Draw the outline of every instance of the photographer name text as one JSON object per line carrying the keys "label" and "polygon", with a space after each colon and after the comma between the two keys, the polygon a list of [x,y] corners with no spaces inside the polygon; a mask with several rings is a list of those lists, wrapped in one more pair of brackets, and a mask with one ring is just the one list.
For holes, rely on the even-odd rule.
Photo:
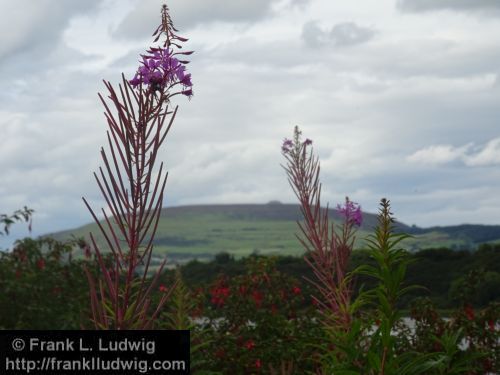
{"label": "photographer name text", "polygon": [[98,339],[96,348],[91,346],[81,338],[77,340],[74,340],[67,338],[63,340],[42,340],[38,338],[29,338],[29,351],[50,352],[73,352],[77,351],[82,352],[89,352],[95,350],[102,352],[143,352],[151,355],[155,353],[155,341],[143,339],[137,340],[130,340],[126,338],[121,340],[104,340],[101,338]]}

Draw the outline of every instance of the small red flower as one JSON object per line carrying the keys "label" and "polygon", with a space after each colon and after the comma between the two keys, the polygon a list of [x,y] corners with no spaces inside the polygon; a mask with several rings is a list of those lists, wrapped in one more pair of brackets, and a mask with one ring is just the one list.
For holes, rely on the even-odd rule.
{"label": "small red flower", "polygon": [[159,287],[159,291],[163,293],[166,293],[168,291],[168,287],[167,287],[163,284],[162,283]]}
{"label": "small red flower", "polygon": [[263,299],[264,297],[262,293],[258,291],[255,291],[252,293],[252,297],[257,308],[260,308],[262,304]]}
{"label": "small red flower", "polygon": [[262,361],[259,359],[258,358],[255,362],[255,367],[259,369],[262,367]]}
{"label": "small red flower", "polygon": [[493,319],[490,319],[488,322],[488,326],[490,331],[493,332],[495,331],[495,323]]}
{"label": "small red flower", "polygon": [[253,340],[249,340],[243,345],[249,350],[251,350],[255,348],[255,342]]}
{"label": "small red flower", "polygon": [[468,320],[473,321],[475,317],[474,309],[473,308],[470,304],[467,304],[464,308],[464,312]]}
{"label": "small red flower", "polygon": [[319,304],[318,300],[316,298],[312,297],[311,300],[311,301],[314,306],[318,306]]}
{"label": "small red flower", "polygon": [[37,261],[36,265],[39,270],[44,270],[46,265],[45,260],[42,258],[41,258]]}
{"label": "small red flower", "polygon": [[222,287],[224,288],[219,288],[219,294],[223,296],[225,298],[227,298],[228,297],[230,293],[230,289],[227,287]]}
{"label": "small red flower", "polygon": [[247,291],[247,287],[245,285],[241,285],[239,288],[239,291],[241,295],[245,295]]}
{"label": "small red flower", "polygon": [[293,294],[298,295],[302,294],[301,293],[301,288],[297,286],[294,286],[292,290]]}
{"label": "small red flower", "polygon": [[19,279],[22,275],[22,274],[21,270],[17,269],[15,275],[16,279]]}
{"label": "small red flower", "polygon": [[222,307],[225,303],[226,299],[229,297],[230,293],[230,289],[227,287],[216,287],[211,291],[212,299],[211,297],[211,302],[219,307]]}

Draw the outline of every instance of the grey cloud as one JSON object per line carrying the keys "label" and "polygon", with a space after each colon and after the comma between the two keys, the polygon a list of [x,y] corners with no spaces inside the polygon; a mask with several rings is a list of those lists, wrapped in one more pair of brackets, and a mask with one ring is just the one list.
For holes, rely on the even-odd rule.
{"label": "grey cloud", "polygon": [[58,43],[62,33],[69,23],[72,17],[76,15],[88,12],[95,10],[102,0],[71,1],[49,0],[22,0],[16,1],[0,0],[1,17],[0,28],[0,61],[18,54],[26,54],[27,50],[31,51],[36,50],[42,55],[53,49]]}
{"label": "grey cloud", "polygon": [[[169,2],[169,7],[174,24],[178,29],[183,30],[201,24],[208,24],[214,22],[229,22],[234,23],[255,21],[262,18],[271,12],[271,7],[277,0],[255,0],[251,1],[241,0],[235,0],[231,1],[223,0],[205,0],[201,1],[193,0],[173,0]],[[117,28],[114,32],[114,36],[118,37],[135,38],[142,38],[146,35],[150,35],[160,22],[160,14],[161,4],[156,0],[141,0]]]}
{"label": "grey cloud", "polygon": [[309,21],[303,26],[302,33],[302,38],[306,43],[308,45],[315,47],[320,46],[326,43],[328,38],[327,37],[328,33],[326,32],[319,26],[317,21]]}
{"label": "grey cloud", "polygon": [[[205,57],[223,62],[230,61],[248,65],[269,66],[277,69],[297,67],[309,64],[324,65],[339,72],[365,72],[373,81],[373,86],[377,91],[384,87],[389,88],[394,80],[417,78],[436,79],[436,84],[447,84],[444,80],[456,78],[473,78],[484,81],[491,86],[500,87],[497,61],[500,59],[500,51],[497,39],[480,40],[476,43],[464,43],[443,38],[420,38],[409,41],[384,41],[384,35],[370,43],[366,43],[357,48],[312,48],[304,49],[304,44],[313,47],[325,46],[332,42],[329,31],[321,28],[316,21],[304,24],[302,35],[302,42],[293,39],[264,42],[249,38],[219,45],[214,49],[197,52],[197,59]],[[362,89],[366,90],[368,85],[363,85]]]}
{"label": "grey cloud", "polygon": [[496,76],[493,83],[492,88],[497,89],[495,90],[499,90],[500,88],[500,73],[496,73]]}
{"label": "grey cloud", "polygon": [[332,44],[336,46],[347,46],[360,44],[369,41],[375,35],[375,31],[371,28],[359,26],[355,23],[351,22],[340,23],[333,26],[330,30],[326,30],[320,27],[316,21],[309,21],[303,26],[302,35],[303,40],[309,45],[314,47],[328,44]]}
{"label": "grey cloud", "polygon": [[397,4],[397,8],[402,11],[409,12],[419,12],[439,10],[471,11],[500,11],[500,2],[497,0],[399,0]]}
{"label": "grey cloud", "polygon": [[302,8],[306,7],[311,1],[312,0],[291,0],[290,4],[293,6],[298,6],[296,7]]}
{"label": "grey cloud", "polygon": [[[375,212],[377,200],[384,196],[391,199],[396,217],[406,223],[424,226],[443,225],[446,221],[447,225],[462,224],[468,222],[498,224],[498,216],[495,212],[500,205],[500,198],[497,193],[497,182],[500,175],[497,167],[492,166],[483,168],[468,168],[460,165],[431,167],[427,166],[409,166],[400,160],[387,157],[385,161],[386,168],[379,170],[378,174],[368,175],[350,184],[350,189],[357,184],[361,189],[357,193],[362,197],[361,201],[369,212]],[[334,184],[339,187],[338,174],[324,179],[324,186]],[[323,168],[323,176],[328,176],[328,171]],[[352,194],[352,199],[359,199],[357,195]]]}
{"label": "grey cloud", "polygon": [[352,45],[361,43],[365,42],[369,40],[374,36],[375,32],[371,28],[367,28],[358,26],[355,23],[349,22],[335,25],[332,29],[330,33],[330,38],[335,45]]}
{"label": "grey cloud", "polygon": [[51,104],[62,98],[69,100],[73,99],[78,93],[91,92],[88,88],[96,90],[102,77],[96,76],[94,80],[88,79],[89,75],[78,70],[69,68],[69,66],[80,64],[90,61],[92,57],[86,56],[60,42],[53,50],[42,53],[36,50],[31,50],[21,55],[17,55],[3,62],[0,77],[0,101],[5,105],[9,105],[11,110],[29,110],[35,112],[47,110],[47,102]]}
{"label": "grey cloud", "polygon": [[[497,188],[493,185],[486,185],[467,188],[455,188],[450,185],[447,189],[438,189],[435,187],[431,187],[432,190],[422,193],[418,192],[414,193],[397,195],[392,196],[393,209],[397,216],[409,224],[415,223],[422,226],[430,226],[441,225],[445,222],[449,225],[458,225],[466,223],[475,224],[498,224],[498,216],[497,212],[500,204],[500,200],[495,192]],[[422,210],[422,202],[426,201],[426,208]],[[410,222],[404,218],[411,218]]]}
{"label": "grey cloud", "polygon": [[[497,41],[493,40],[466,45],[443,39],[423,40],[414,40],[411,44],[403,43],[386,44],[377,48],[377,55],[368,56],[369,61],[365,61],[366,65],[382,74],[392,77],[396,76],[409,78],[420,76],[449,77],[479,76],[486,74],[494,74],[499,70],[496,62],[500,57],[500,49],[496,48]],[[387,64],[389,55],[391,64]]]}
{"label": "grey cloud", "polygon": [[[488,77],[482,78],[483,74],[494,68],[493,49],[486,46],[468,53],[464,47],[458,49],[464,58],[456,58],[455,47],[449,52],[439,43],[429,42],[431,47],[422,42],[417,48],[398,43],[378,45],[374,43],[364,48],[337,50],[331,53],[325,53],[325,49],[310,49],[306,52],[294,41],[261,43],[245,39],[199,54],[207,59],[195,61],[193,66],[213,66],[207,73],[196,73],[207,77],[222,66],[234,76],[222,81],[215,77],[199,87],[219,87],[222,92],[231,92],[233,97],[239,93],[238,87],[246,88],[240,101],[231,106],[245,113],[255,104],[255,100],[249,102],[245,97],[261,97],[267,86],[273,96],[287,98],[276,102],[271,108],[283,109],[287,103],[291,103],[285,117],[309,123],[319,123],[344,124],[348,121],[365,127],[367,117],[391,131],[404,134],[403,144],[411,143],[417,139],[423,143],[422,148],[430,144],[446,144],[450,142],[450,128],[455,144],[466,144],[473,140],[478,143],[484,143],[498,135],[496,123],[500,112],[497,103],[497,92],[489,89]],[[241,69],[253,84],[249,85],[242,80]],[[324,110],[335,102],[335,111]],[[475,136],[471,139],[471,127],[476,127]],[[223,104],[226,98],[221,98],[216,107]],[[436,55],[441,47],[442,55]],[[244,108],[238,103],[247,103]],[[293,108],[302,108],[302,113]]]}
{"label": "grey cloud", "polygon": [[474,167],[493,166],[500,164],[500,138],[497,138],[490,141],[483,147],[479,149],[476,153],[466,156],[465,161],[466,165]]}

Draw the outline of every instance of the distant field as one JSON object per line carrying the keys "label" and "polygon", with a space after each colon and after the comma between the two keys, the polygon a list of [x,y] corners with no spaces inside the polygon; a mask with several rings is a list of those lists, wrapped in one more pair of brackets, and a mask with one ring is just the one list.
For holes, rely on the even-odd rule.
{"label": "distant field", "polygon": [[[296,221],[301,219],[298,206],[286,204],[263,204],[261,205],[222,205],[177,207],[163,209],[155,242],[155,256],[157,260],[166,256],[173,263],[183,263],[193,258],[209,259],[219,252],[228,252],[239,258],[254,253],[269,255],[287,255],[300,256],[304,251],[295,236],[299,231]],[[446,231],[448,227],[427,230],[396,223],[399,229],[406,232],[417,232],[414,237],[405,241],[404,245],[411,250],[427,248],[445,247],[458,249],[470,247],[477,243],[466,236],[458,235],[453,231]],[[50,235],[60,240],[69,238],[71,235],[88,238],[89,231],[94,234],[99,245],[105,248],[105,242],[95,223],[86,226]],[[356,247],[363,247],[365,238],[376,223],[375,215],[367,213],[363,225],[357,233]],[[330,218],[340,224],[340,219],[332,209]]]}

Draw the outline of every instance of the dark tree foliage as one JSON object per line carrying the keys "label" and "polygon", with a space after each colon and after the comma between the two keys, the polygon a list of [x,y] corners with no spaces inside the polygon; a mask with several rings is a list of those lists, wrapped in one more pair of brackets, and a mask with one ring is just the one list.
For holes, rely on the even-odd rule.
{"label": "dark tree foliage", "polygon": [[[410,255],[411,262],[408,267],[406,283],[420,285],[422,289],[414,291],[404,298],[400,307],[409,308],[411,301],[418,297],[429,297],[438,308],[450,308],[459,306],[460,302],[455,292],[464,281],[464,277],[473,270],[480,272],[484,277],[478,281],[477,287],[478,291],[473,299],[474,305],[478,307],[487,305],[490,301],[500,301],[500,245],[483,245],[476,251],[455,251],[444,248],[423,250]],[[222,273],[229,276],[234,276],[244,272],[245,259],[237,260],[228,253],[219,253],[212,262],[192,261],[181,267],[183,276],[187,284],[194,287],[202,286],[214,281]],[[302,258],[287,256],[277,258],[276,266],[279,271],[301,280],[303,286],[307,291],[308,286],[305,279],[312,276],[310,269]],[[350,265],[350,269],[373,262],[365,250],[358,250],[353,252]],[[356,291],[360,289],[366,289],[372,286],[373,280],[359,275],[356,280]]]}

